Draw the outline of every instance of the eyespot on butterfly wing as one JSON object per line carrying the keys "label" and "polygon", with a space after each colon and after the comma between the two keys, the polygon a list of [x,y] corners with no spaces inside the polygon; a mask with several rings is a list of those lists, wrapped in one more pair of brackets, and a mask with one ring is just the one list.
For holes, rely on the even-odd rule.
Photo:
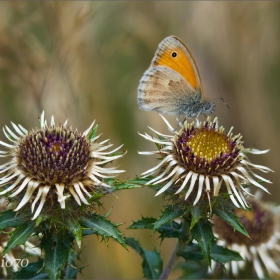
{"label": "eyespot on butterfly wing", "polygon": [[198,70],[194,59],[191,53],[187,47],[178,37],[174,36],[169,36],[162,41],[159,45],[151,64],[153,66],[164,66],[169,68],[175,71],[181,75],[195,90],[201,90],[201,94],[203,94],[203,90]]}

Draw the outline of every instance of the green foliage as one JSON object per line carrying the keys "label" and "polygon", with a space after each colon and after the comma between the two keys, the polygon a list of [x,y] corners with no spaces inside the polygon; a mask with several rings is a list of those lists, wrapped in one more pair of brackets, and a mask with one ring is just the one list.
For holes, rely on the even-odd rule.
{"label": "green foliage", "polygon": [[[160,150],[165,147],[164,145],[157,143],[154,144],[157,146],[158,150]],[[162,136],[158,134],[157,135],[159,140],[164,140],[166,139]]]}
{"label": "green foliage", "polygon": [[238,218],[232,210],[224,208],[216,208],[213,210],[214,214],[215,214],[225,221],[230,224],[233,228],[241,233],[246,236],[249,237],[249,235],[246,230],[245,228],[240,222]]}
{"label": "green foliage", "polygon": [[[160,237],[162,241],[164,238],[175,238],[182,239],[183,237],[183,231],[182,224],[180,224],[174,221],[161,225],[158,229],[157,227],[156,231],[160,233]],[[154,229],[154,224],[158,221],[154,218],[148,218],[142,217],[142,219],[135,222],[128,228],[131,229]]]}
{"label": "green foliage", "polygon": [[[152,179],[154,178],[150,176],[148,177],[142,178],[138,178],[138,177],[134,179],[128,180],[127,183],[137,185],[141,187],[145,185],[146,186],[151,188],[157,191],[163,186],[159,184],[157,185],[147,185],[148,182]],[[168,190],[167,191],[168,193]]]}
{"label": "green foliage", "polygon": [[21,217],[17,216],[16,212],[15,212],[11,210],[7,210],[7,211],[0,213],[0,228],[1,230],[6,228],[9,227],[17,227],[20,222],[20,218]]}
{"label": "green foliage", "polygon": [[208,266],[201,263],[195,262],[182,262],[178,264],[177,269],[179,269],[183,272],[181,276],[177,279],[207,279],[208,270]]}
{"label": "green foliage", "polygon": [[[242,259],[239,253],[228,249],[218,245],[214,243],[210,243],[209,245],[211,249],[210,252],[210,258],[218,262],[223,265],[227,262],[232,261],[242,261]],[[201,261],[206,258],[203,255],[201,247],[197,244],[191,243],[183,247],[183,249],[178,252],[178,256],[184,257],[183,258],[187,261],[193,261],[197,262]]]}
{"label": "green foliage", "polygon": [[44,266],[48,274],[51,279],[59,279],[63,276],[62,273],[63,270],[67,264],[69,259],[69,254],[71,247],[73,238],[68,231],[60,231],[55,233],[54,231],[45,231],[41,242],[41,246],[45,253]]}
{"label": "green foliage", "polygon": [[96,137],[97,132],[98,128],[98,124],[94,126],[90,132],[88,136],[88,138],[90,141]]}
{"label": "green foliage", "polygon": [[146,185],[146,183],[150,181],[152,177],[148,177],[144,178],[140,177],[135,177],[137,178],[128,180],[128,183],[139,185],[141,186]]}
{"label": "green foliage", "polygon": [[194,244],[192,243],[190,244],[186,244],[183,248],[183,249],[178,252],[177,255],[182,257],[187,261],[193,261],[197,262],[203,260],[203,255],[200,247],[198,244]]}
{"label": "green foliage", "polygon": [[76,279],[78,271],[78,269],[76,267],[76,259],[78,259],[79,255],[77,252],[72,249],[70,250],[69,259],[69,263],[65,270],[65,278],[68,279]]}
{"label": "green foliage", "polygon": [[184,210],[183,208],[179,206],[174,206],[170,205],[165,208],[165,209],[162,213],[162,215],[157,220],[154,224],[153,232],[155,232],[158,228],[167,223],[169,223],[173,221],[174,219],[179,217],[183,215],[184,214]]}
{"label": "green foliage", "polygon": [[213,259],[223,265],[228,262],[233,261],[241,261],[243,260],[239,253],[223,247],[213,243],[212,246],[211,254]]}
{"label": "green foliage", "polygon": [[143,272],[144,274],[147,279],[157,279],[160,275],[162,271],[163,265],[163,263],[159,253],[155,248],[155,250],[151,252],[147,250],[144,248],[142,248],[143,254],[143,264],[142,262]]}
{"label": "green foliage", "polygon": [[170,222],[172,223],[168,223],[163,225],[159,228],[156,230],[160,233],[160,237],[162,241],[165,238],[177,238],[180,240],[184,240],[185,238],[186,232],[184,231],[184,227],[180,224],[174,221]]}
{"label": "green foliage", "polygon": [[[129,229],[147,229],[158,232],[162,241],[166,238],[177,238],[179,243],[177,251],[177,255],[182,257],[187,261],[202,262],[200,261],[206,262],[207,266],[211,266],[212,259],[224,266],[226,262],[235,261],[241,261],[242,259],[239,253],[217,245],[214,235],[208,212],[209,211],[208,202],[207,205],[203,201],[194,206],[187,203],[179,205],[170,205],[166,206],[158,218],[150,217],[143,217],[139,220],[133,222]],[[227,222],[234,226],[234,228],[246,235],[246,231],[234,213],[234,207],[226,194],[218,197],[213,198],[212,205],[213,213],[218,215]],[[136,250],[140,255],[144,252],[138,242],[134,240],[126,239],[128,244]],[[139,184],[145,184],[146,179],[137,179],[133,182]],[[175,218],[180,218],[181,222],[175,222]]]}
{"label": "green foliage", "polygon": [[70,232],[74,235],[76,242],[79,248],[81,248],[81,244],[83,232],[83,228],[80,224],[79,221],[75,220],[71,220],[68,224],[69,224],[68,228]]}
{"label": "green foliage", "polygon": [[30,222],[25,222],[18,225],[14,231],[12,232],[7,244],[3,252],[3,255],[7,253],[14,248],[19,245],[24,244],[34,231],[35,223],[34,221],[28,221]]}
{"label": "green foliage", "polygon": [[[40,259],[36,262],[30,263],[25,267],[24,267],[19,271],[14,274],[14,279],[53,279],[50,274],[46,272],[46,267],[50,268],[50,264],[45,264],[43,259]],[[66,266],[65,270],[64,267],[59,267],[60,273],[61,271],[61,277],[59,278],[68,279],[76,279],[78,271],[75,267],[76,267],[76,260],[78,257],[78,253],[71,249],[69,252],[69,258],[67,264],[66,262]],[[53,244],[50,251],[52,250],[54,252],[52,253],[54,258],[57,256],[57,250],[55,250],[56,242],[55,245]],[[62,256],[58,256],[58,259],[64,259],[60,257]],[[64,250],[63,246],[59,248],[61,249]],[[54,261],[53,264],[55,266]],[[65,254],[65,249],[64,252]]]}
{"label": "green foliage", "polygon": [[142,219],[135,222],[130,226],[129,225],[129,229],[152,229],[154,228],[154,224],[157,220],[155,218],[143,217],[142,218]]}
{"label": "green foliage", "polygon": [[[126,248],[126,244],[124,239],[121,233],[118,228],[118,225],[106,219],[106,217],[93,213],[95,214],[90,214],[86,217],[81,218],[81,225],[87,230],[91,230],[91,233],[95,234],[100,235],[107,245],[107,242],[109,238],[113,238],[125,248]],[[89,233],[88,231],[87,234]]]}
{"label": "green foliage", "polygon": [[14,226],[15,230],[11,234],[3,254],[5,254],[17,246],[26,242],[28,238],[35,234],[42,233],[41,242],[38,246],[42,248],[44,255],[44,259],[37,262],[31,263],[26,267],[22,268],[20,272],[15,277],[23,279],[30,278],[47,279],[45,278],[55,279],[64,278],[71,279],[75,279],[77,275],[78,269],[76,269],[75,261],[79,254],[72,249],[75,239],[78,247],[81,247],[82,237],[89,234],[95,234],[101,236],[103,240],[107,243],[109,238],[112,238],[126,248],[126,244],[124,239],[116,224],[108,220],[109,212],[103,216],[95,213],[81,212],[74,215],[67,212],[62,216],[58,213],[54,218],[49,215],[41,215],[34,221],[30,220],[30,214],[28,211],[16,216],[14,212],[9,210],[0,214],[0,224],[3,230],[8,226]]}
{"label": "green foliage", "polygon": [[147,250],[139,244],[139,242],[133,238],[126,238],[125,240],[127,244],[128,245],[134,249],[142,258],[143,259],[142,266],[143,271],[144,275],[147,279],[158,279],[162,272],[163,264],[162,260],[159,253],[156,249],[152,252]]}
{"label": "green foliage", "polygon": [[195,205],[190,207],[191,211],[191,223],[190,228],[191,230],[194,226],[202,217],[201,208],[200,210],[199,206]]}
{"label": "green foliage", "polygon": [[214,239],[214,235],[213,235],[211,223],[207,220],[201,220],[195,224],[191,230],[191,233],[193,237],[198,243],[201,249],[203,255],[209,266],[211,266],[211,243],[212,243]]}
{"label": "green foliage", "polygon": [[109,185],[111,186],[110,191],[114,192],[116,191],[130,189],[141,188],[142,186],[142,185],[137,183],[130,180],[123,182],[116,180],[118,179],[111,178],[107,178],[109,179],[104,179],[104,182]]}
{"label": "green foliage", "polygon": [[19,271],[14,273],[14,279],[28,279],[32,280],[39,279],[50,279],[47,273],[42,269],[43,267],[43,260],[41,259],[36,262],[32,263],[29,263],[28,266],[24,267]]}

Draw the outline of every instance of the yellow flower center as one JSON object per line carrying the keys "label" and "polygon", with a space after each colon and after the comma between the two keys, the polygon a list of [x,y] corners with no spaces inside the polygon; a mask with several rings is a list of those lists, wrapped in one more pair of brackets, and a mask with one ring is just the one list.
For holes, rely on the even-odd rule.
{"label": "yellow flower center", "polygon": [[201,158],[203,158],[209,162],[218,157],[222,154],[230,153],[231,150],[230,143],[227,139],[226,135],[218,132],[213,129],[214,130],[204,130],[196,132],[196,134],[191,137],[186,144],[191,148],[195,156],[197,156]]}

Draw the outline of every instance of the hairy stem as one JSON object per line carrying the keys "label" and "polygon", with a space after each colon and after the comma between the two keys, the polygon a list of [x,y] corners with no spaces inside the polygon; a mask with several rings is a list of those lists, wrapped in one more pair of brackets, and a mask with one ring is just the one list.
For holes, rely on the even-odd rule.
{"label": "hairy stem", "polygon": [[[186,245],[186,241],[179,239],[168,261],[162,273],[159,278],[160,279],[168,279],[168,277],[170,274],[173,268],[177,255],[178,252]],[[182,229],[183,235],[185,238],[187,234],[186,233],[189,229],[188,230],[188,225],[184,219],[182,222]]]}
{"label": "hairy stem", "polygon": [[179,249],[181,244],[179,243],[181,243],[178,239],[178,241],[168,261],[162,273],[159,278],[160,279],[167,279],[171,272],[173,268],[176,258],[178,250]]}

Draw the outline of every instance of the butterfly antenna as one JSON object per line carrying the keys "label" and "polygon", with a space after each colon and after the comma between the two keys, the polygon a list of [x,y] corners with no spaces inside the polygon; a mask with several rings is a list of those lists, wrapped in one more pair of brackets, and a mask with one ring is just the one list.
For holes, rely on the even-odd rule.
{"label": "butterfly antenna", "polygon": [[217,100],[221,101],[219,102],[223,104],[226,106],[227,106],[228,110],[229,109],[229,105],[225,102],[223,98],[215,98],[217,99],[213,99],[213,101]]}
{"label": "butterfly antenna", "polygon": [[223,98],[220,98],[221,102],[229,109],[229,105],[225,102]]}

